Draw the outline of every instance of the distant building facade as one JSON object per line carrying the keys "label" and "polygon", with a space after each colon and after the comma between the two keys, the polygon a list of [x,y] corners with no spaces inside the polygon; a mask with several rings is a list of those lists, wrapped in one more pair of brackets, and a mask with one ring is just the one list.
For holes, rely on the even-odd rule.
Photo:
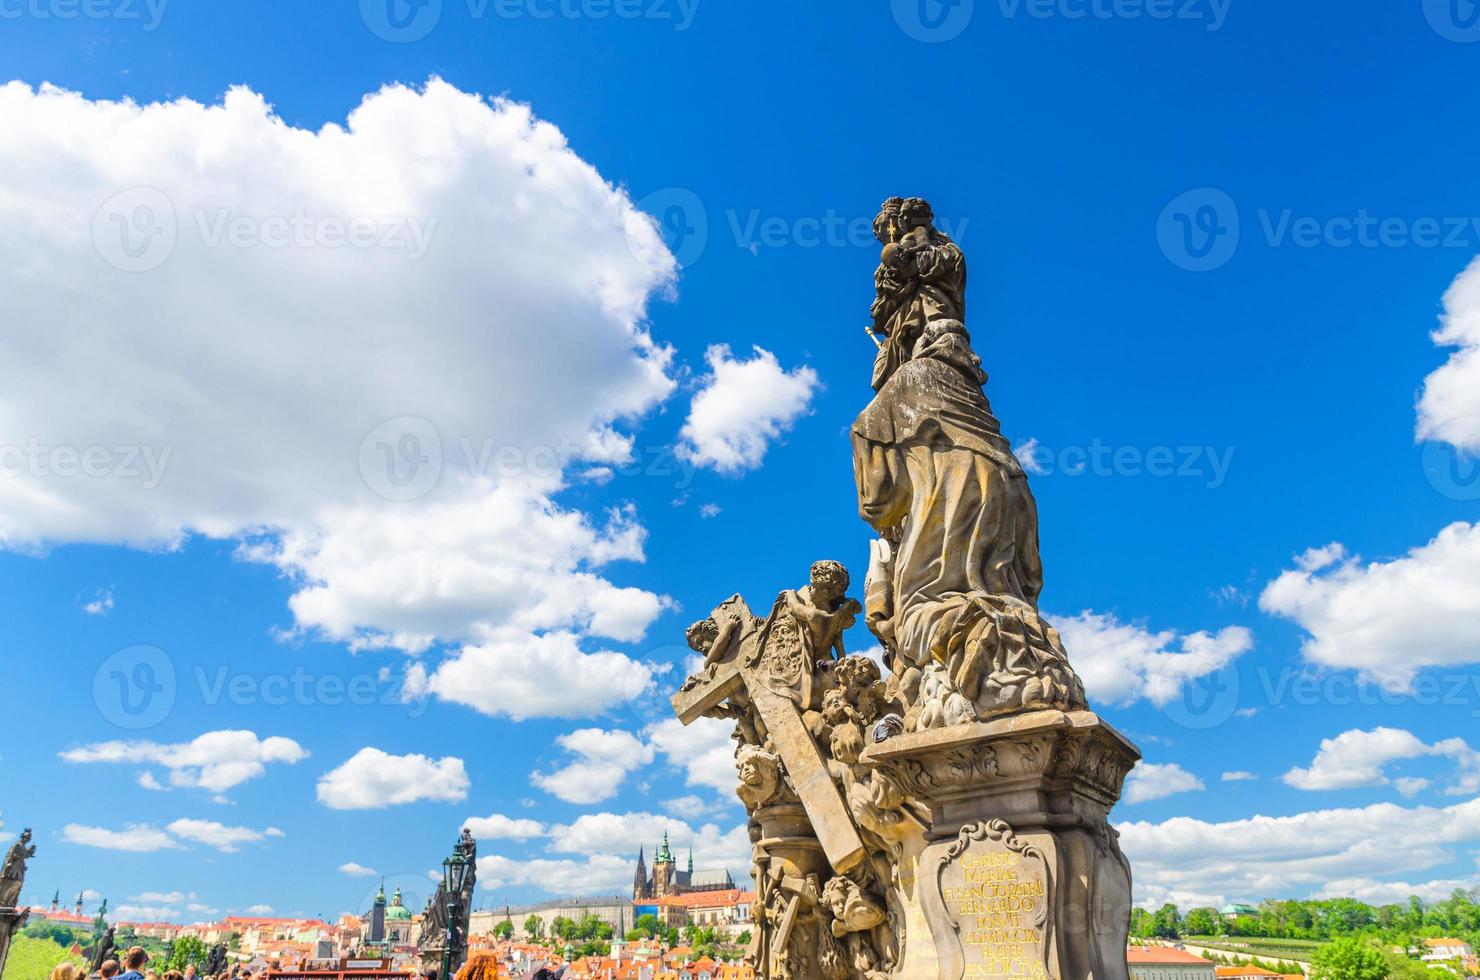
{"label": "distant building facade", "polygon": [[680,870],[670,848],[667,832],[655,854],[651,873],[646,867],[644,850],[640,850],[634,877],[633,902],[640,904],[654,904],[667,897],[693,892],[734,890],[736,886],[727,868],[695,872],[692,849],[690,849],[686,870]]}
{"label": "distant building facade", "polygon": [[1164,946],[1131,946],[1127,951],[1127,961],[1132,980],[1217,980],[1216,966],[1213,962],[1181,949]]}

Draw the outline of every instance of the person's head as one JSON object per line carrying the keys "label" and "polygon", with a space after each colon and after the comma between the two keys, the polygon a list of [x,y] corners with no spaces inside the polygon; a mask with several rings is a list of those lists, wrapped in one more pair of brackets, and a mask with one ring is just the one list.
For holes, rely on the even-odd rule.
{"label": "person's head", "polygon": [[70,962],[63,962],[53,969],[49,976],[49,980],[80,980],[84,973],[74,964]]}
{"label": "person's head", "polygon": [[822,560],[811,565],[810,576],[811,591],[813,599],[820,602],[835,602],[843,598],[850,582],[848,573],[842,563],[832,560]]}
{"label": "person's head", "polygon": [[195,964],[190,963],[186,965],[182,975],[184,978],[188,978],[196,976],[197,972]]}
{"label": "person's head", "polygon": [[99,975],[105,980],[109,980],[121,972],[121,964],[116,960],[111,959],[102,963],[99,970]]}
{"label": "person's head", "polygon": [[123,962],[125,969],[129,971],[140,971],[149,959],[147,951],[142,946],[134,946],[129,949],[125,955]]}
{"label": "person's head", "polygon": [[167,970],[163,975],[162,980],[183,980],[183,975],[179,970],[175,970]]}
{"label": "person's head", "polygon": [[145,980],[161,980],[159,974],[153,970],[149,970],[144,973]]}
{"label": "person's head", "polygon": [[456,974],[456,980],[498,980],[499,970],[498,957],[490,952],[477,952],[472,954],[468,960]]}

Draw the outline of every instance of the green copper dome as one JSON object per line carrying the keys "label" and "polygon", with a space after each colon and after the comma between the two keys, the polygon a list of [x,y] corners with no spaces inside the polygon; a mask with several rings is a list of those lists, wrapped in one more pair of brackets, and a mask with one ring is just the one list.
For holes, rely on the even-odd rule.
{"label": "green copper dome", "polygon": [[384,916],[388,920],[410,920],[412,916],[411,912],[404,905],[401,891],[398,886]]}

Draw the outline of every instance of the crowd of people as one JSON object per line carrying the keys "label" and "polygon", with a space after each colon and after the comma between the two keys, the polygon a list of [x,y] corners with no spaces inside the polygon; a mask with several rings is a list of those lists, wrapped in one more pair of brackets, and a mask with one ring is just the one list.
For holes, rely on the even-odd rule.
{"label": "crowd of people", "polygon": [[218,976],[208,977],[199,976],[195,964],[187,964],[183,970],[170,969],[160,972],[148,968],[150,957],[144,947],[134,946],[126,951],[120,959],[109,959],[103,962],[95,973],[90,975],[86,968],[69,961],[61,963],[50,972],[49,980],[265,980],[265,969],[257,979],[246,965],[238,964]]}

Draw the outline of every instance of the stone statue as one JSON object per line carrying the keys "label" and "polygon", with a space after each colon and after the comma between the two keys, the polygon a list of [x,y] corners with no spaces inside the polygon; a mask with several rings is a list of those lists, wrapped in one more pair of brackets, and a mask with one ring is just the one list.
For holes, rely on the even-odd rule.
{"label": "stone statue", "polygon": [[[981,390],[986,378],[963,321],[965,266],[960,250],[931,226],[932,209],[922,199],[890,200],[874,224],[885,246],[876,278],[875,329],[885,335],[874,370],[875,397],[852,425],[854,465],[860,514],[881,536],[874,546],[868,578],[866,622],[892,655],[907,708],[906,728],[946,724],[969,720],[949,696],[959,693],[981,717],[1039,707],[1075,710],[1085,707],[1082,686],[1071,668],[1056,631],[1036,613],[1042,585],[1036,505],[1023,472]],[[923,672],[937,662],[947,668],[934,679],[930,712],[922,702]]]}
{"label": "stone statue", "polygon": [[219,977],[226,972],[227,948],[226,943],[216,943],[210,948],[205,966],[204,975],[209,978],[214,977]]}
{"label": "stone statue", "polygon": [[89,974],[98,975],[103,964],[111,959],[116,959],[115,934],[115,927],[109,926],[100,933],[92,951]]}
{"label": "stone statue", "polygon": [[[982,390],[987,379],[965,326],[966,262],[960,247],[934,228],[932,208],[920,198],[890,198],[873,224],[881,243],[870,332],[878,345],[872,380],[875,395],[851,428],[859,513],[876,530],[861,602],[849,597],[850,575],[838,561],[814,562],[806,585],[779,593],[766,618],[754,616],[742,596],[732,595],[686,633],[704,663],[673,695],[673,709],[684,725],[704,716],[735,720],[737,794],[749,814],[755,925],[747,957],[761,980],[955,980],[1004,976],[1033,980],[1125,980],[1131,873],[1106,818],[1139,751],[1088,708],[1057,631],[1037,613],[1042,581],[1035,499]],[[844,636],[860,614],[883,648],[883,663],[847,652]]]}
{"label": "stone statue", "polygon": [[20,906],[20,898],[24,883],[28,860],[36,854],[36,846],[31,844],[32,836],[31,828],[25,828],[9,850],[0,871],[0,973],[3,973],[13,936],[26,924],[30,909]]}
{"label": "stone statue", "polygon": [[31,843],[32,831],[27,827],[8,851],[3,866],[0,870],[0,908],[15,908],[19,906],[28,860],[36,854],[36,847]]}

